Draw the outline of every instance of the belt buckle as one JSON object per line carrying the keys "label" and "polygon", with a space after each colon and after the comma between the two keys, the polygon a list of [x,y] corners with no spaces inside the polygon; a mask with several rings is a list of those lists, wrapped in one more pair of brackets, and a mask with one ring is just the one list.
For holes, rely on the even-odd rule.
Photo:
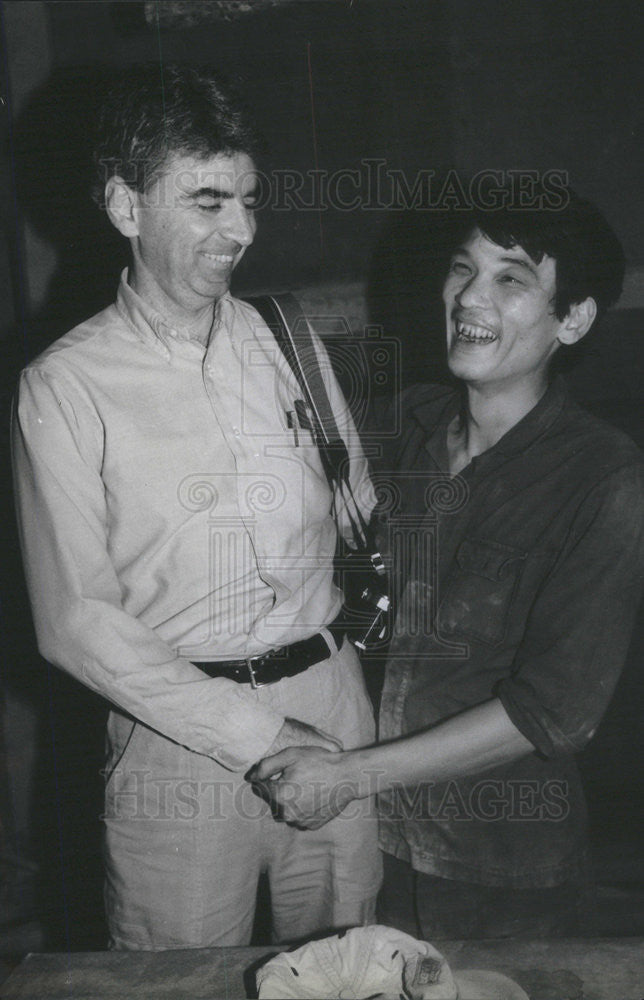
{"label": "belt buckle", "polygon": [[245,661],[249,676],[250,688],[254,690],[264,685],[257,680],[254,669],[252,663],[252,658],[246,657]]}

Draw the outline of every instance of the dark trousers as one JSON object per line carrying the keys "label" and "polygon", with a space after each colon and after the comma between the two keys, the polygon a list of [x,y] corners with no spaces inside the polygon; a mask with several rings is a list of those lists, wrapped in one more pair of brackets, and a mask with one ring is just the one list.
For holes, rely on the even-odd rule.
{"label": "dark trousers", "polygon": [[491,887],[432,876],[416,871],[407,863],[384,854],[384,880],[378,903],[378,919],[380,923],[389,925],[425,941],[515,937],[534,938],[560,936],[572,937],[593,935],[594,927],[594,894],[589,884],[565,883],[552,888],[518,889],[503,887]]}

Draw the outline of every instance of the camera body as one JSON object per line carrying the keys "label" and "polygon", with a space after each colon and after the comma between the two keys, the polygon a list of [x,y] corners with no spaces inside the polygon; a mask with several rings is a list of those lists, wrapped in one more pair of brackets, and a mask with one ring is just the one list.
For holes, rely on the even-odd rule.
{"label": "camera body", "polygon": [[389,620],[391,609],[391,599],[388,593],[388,581],[385,566],[379,551],[358,551],[345,548],[343,552],[336,560],[336,580],[344,593],[343,620],[349,640],[361,651],[366,652],[374,649],[387,641]]}

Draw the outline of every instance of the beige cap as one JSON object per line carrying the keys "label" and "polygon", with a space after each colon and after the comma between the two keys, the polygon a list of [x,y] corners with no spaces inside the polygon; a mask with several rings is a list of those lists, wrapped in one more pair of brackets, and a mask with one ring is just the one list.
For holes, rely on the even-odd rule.
{"label": "beige cap", "polygon": [[293,951],[278,954],[257,971],[256,976],[260,1000],[361,1000],[374,997],[408,1000],[529,1000],[524,991],[510,979],[497,973],[480,970],[469,970],[452,973],[446,960],[433,946],[389,927],[373,925],[351,929],[344,933],[311,942]]}

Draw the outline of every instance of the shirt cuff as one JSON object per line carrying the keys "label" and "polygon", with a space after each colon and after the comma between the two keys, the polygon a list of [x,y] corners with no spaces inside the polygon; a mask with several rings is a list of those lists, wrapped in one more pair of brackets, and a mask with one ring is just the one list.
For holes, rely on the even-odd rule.
{"label": "shirt cuff", "polygon": [[254,706],[254,710],[249,712],[246,723],[232,724],[233,728],[238,728],[238,734],[229,731],[225,742],[212,746],[204,751],[207,756],[211,756],[226,769],[237,772],[245,772],[266,756],[284,723],[284,717],[269,709],[265,709],[260,706]]}
{"label": "shirt cuff", "polygon": [[[553,717],[555,711],[549,711],[530,683],[513,678],[500,681],[494,692],[501,702],[510,719],[516,727],[534,746],[538,755],[546,760],[563,754],[567,755],[576,754],[582,750],[594,734],[596,724],[590,715],[577,720],[577,724],[574,729],[572,719],[563,720],[568,726],[563,730]],[[562,690],[560,699],[553,701],[553,705],[558,705],[563,702],[565,692]]]}
{"label": "shirt cuff", "polygon": [[541,719],[542,709],[534,697],[517,697],[517,693],[512,682],[502,681],[497,686],[495,693],[501,702],[509,718],[514,725],[528,741],[532,743],[536,751],[542,758],[547,759],[556,755],[558,749],[555,740]]}

